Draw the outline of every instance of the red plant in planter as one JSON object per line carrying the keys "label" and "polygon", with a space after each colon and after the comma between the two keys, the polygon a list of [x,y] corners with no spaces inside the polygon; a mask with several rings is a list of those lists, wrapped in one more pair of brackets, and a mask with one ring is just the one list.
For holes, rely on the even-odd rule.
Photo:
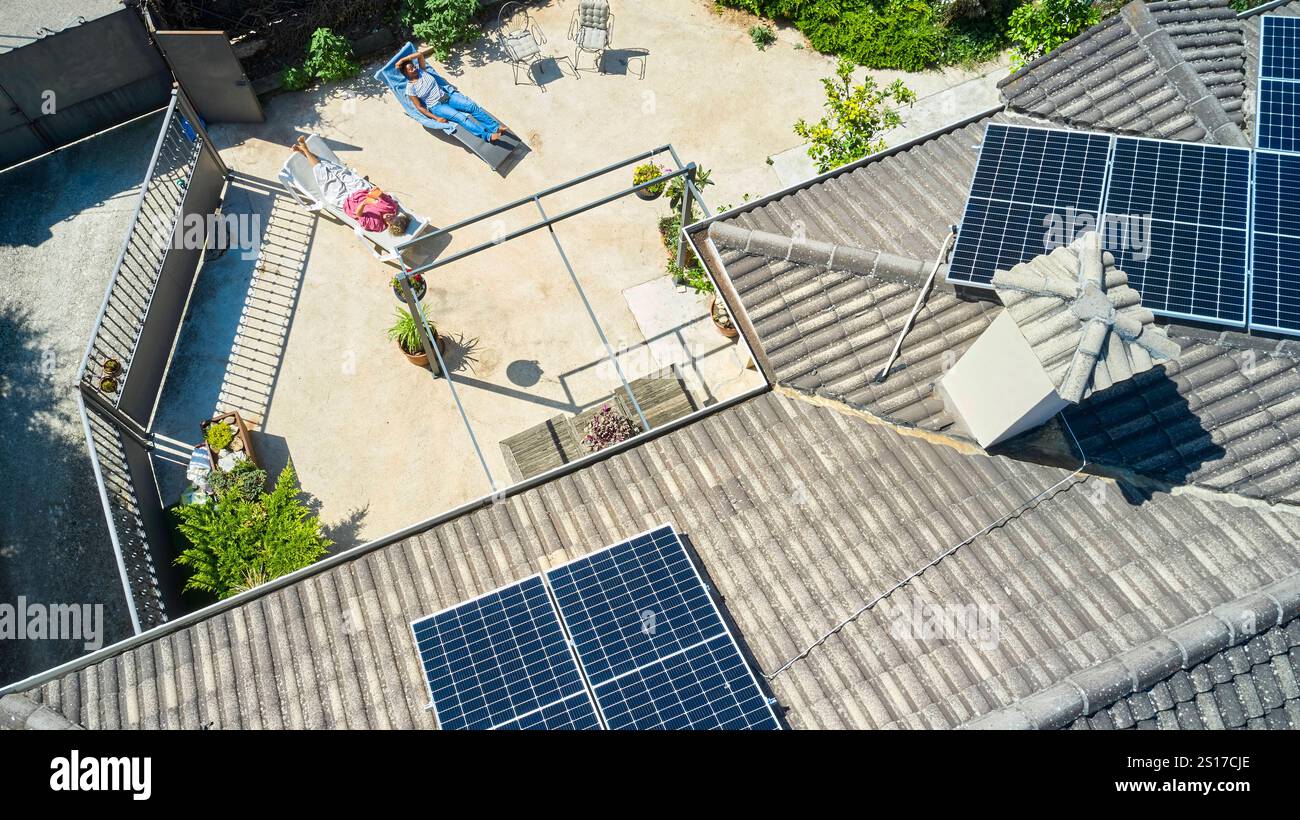
{"label": "red plant in planter", "polygon": [[589,423],[582,442],[589,452],[596,452],[624,441],[641,432],[636,424],[606,403],[596,414]]}

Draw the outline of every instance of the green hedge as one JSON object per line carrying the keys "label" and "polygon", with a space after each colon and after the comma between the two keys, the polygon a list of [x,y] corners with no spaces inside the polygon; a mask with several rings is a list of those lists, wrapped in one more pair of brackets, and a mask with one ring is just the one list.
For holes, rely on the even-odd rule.
{"label": "green hedge", "polygon": [[940,65],[973,63],[993,58],[1006,44],[1006,11],[1003,7],[978,17],[949,20],[938,4],[921,0],[718,0],[719,4],[736,8],[765,17],[791,21],[808,39],[813,48],[821,52],[845,57],[869,68],[915,71]]}

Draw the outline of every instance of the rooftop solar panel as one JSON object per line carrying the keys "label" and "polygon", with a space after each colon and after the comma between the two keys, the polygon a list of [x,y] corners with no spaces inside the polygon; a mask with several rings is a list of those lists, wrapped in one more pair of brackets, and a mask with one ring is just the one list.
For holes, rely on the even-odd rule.
{"label": "rooftop solar panel", "polygon": [[728,636],[723,635],[631,672],[594,688],[596,697],[611,729],[779,729],[778,725],[766,699],[754,684],[749,670]]}
{"label": "rooftop solar panel", "polygon": [[587,690],[541,575],[536,576],[411,623],[439,727],[449,729],[534,728],[540,725],[573,728],[598,728]]}
{"label": "rooftop solar panel", "polygon": [[1112,137],[1105,135],[991,123],[987,126],[966,208],[946,277],[952,283],[988,287],[996,269],[1008,269],[1051,249],[1048,220],[1055,216],[1065,220],[1071,212],[1096,216],[1100,211]]}
{"label": "rooftop solar panel", "polygon": [[546,572],[546,576],[580,663],[596,695],[596,705],[609,728],[780,728],[777,719],[674,528],[663,527]]}
{"label": "rooftop solar panel", "polygon": [[1256,146],[1263,149],[1294,152],[1300,149],[1300,82],[1260,78],[1258,112],[1256,120]]}
{"label": "rooftop solar panel", "polygon": [[1266,15],[1262,18],[1261,35],[1261,48],[1259,70],[1261,77],[1277,79],[1300,80],[1300,18],[1287,16]]}
{"label": "rooftop solar panel", "polygon": [[1105,206],[1105,224],[1126,225],[1128,232],[1106,235],[1107,247],[1115,256],[1118,267],[1128,273],[1130,284],[1142,295],[1143,305],[1159,314],[1236,325],[1245,324],[1247,292],[1247,243],[1249,227],[1250,150],[1122,137],[1116,138]]}
{"label": "rooftop solar panel", "polygon": [[1300,334],[1300,156],[1259,151],[1255,155],[1253,256],[1250,323],[1252,328]]}

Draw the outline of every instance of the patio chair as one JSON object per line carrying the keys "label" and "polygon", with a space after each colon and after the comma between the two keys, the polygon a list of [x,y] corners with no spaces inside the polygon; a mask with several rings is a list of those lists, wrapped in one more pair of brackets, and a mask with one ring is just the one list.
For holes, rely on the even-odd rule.
{"label": "patio chair", "polygon": [[[562,60],[569,62],[568,56],[555,56],[543,52],[542,46],[548,42],[542,30],[532,17],[528,9],[521,2],[508,2],[499,10],[497,31],[500,43],[512,66],[515,84],[520,86],[519,73],[521,68],[526,69],[531,80],[545,93],[547,88],[532,74],[537,63],[549,60],[557,63]],[[577,69],[570,61],[570,67],[577,77]]]}
{"label": "patio chair", "polygon": [[[442,132],[457,140],[487,163],[494,170],[498,170],[519,145],[508,133],[494,142],[485,141],[453,122],[440,122],[423,115],[404,92],[407,79],[396,66],[399,60],[415,52],[417,47],[408,42],[373,76],[388,87],[397,98],[407,115],[421,124],[428,130]],[[440,87],[449,95],[457,91],[456,87],[432,69],[428,69]]]}
{"label": "patio chair", "polygon": [[580,59],[583,53],[595,55],[595,70],[604,74],[604,56],[612,41],[613,15],[610,10],[607,0],[582,0],[573,14],[569,31],[569,39],[576,43],[573,61],[576,70],[581,70]]}
{"label": "patio chair", "polygon": [[[353,219],[340,209],[325,201],[307,158],[293,151],[279,173],[279,178],[287,193],[304,208],[313,212],[320,212],[352,228],[356,235],[371,246],[371,252],[376,258],[403,267],[403,262],[397,249],[400,244],[407,242],[424,233],[430,226],[429,221],[404,208],[410,219],[406,232],[400,236],[394,235],[386,230],[377,232],[366,231]],[[312,153],[322,160],[344,165],[319,135],[309,134],[305,142]]]}

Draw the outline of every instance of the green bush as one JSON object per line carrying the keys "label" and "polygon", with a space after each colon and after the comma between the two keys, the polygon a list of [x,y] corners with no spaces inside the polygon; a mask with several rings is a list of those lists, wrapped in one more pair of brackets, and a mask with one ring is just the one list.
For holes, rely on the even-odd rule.
{"label": "green bush", "polygon": [[253,500],[231,491],[205,504],[186,505],[176,509],[177,529],[190,545],[176,558],[176,563],[191,570],[184,589],[207,592],[221,599],[309,565],[325,555],[331,542],[322,533],[319,519],[311,513],[301,498],[296,476],[291,466],[285,466],[271,493],[262,492]]}
{"label": "green bush", "polygon": [[822,79],[826,94],[826,113],[816,124],[800,119],[794,125],[794,132],[809,143],[808,153],[821,173],[884,149],[882,133],[904,123],[897,106],[912,104],[917,96],[899,80],[883,88],[868,76],[859,86],[852,83],[853,63],[841,56],[836,71],[836,76]]}
{"label": "green bush", "polygon": [[282,75],[282,85],[286,90],[293,91],[300,91],[309,87],[313,83],[313,78],[310,73],[304,67],[298,66],[292,66],[285,70]]}
{"label": "green bush", "polygon": [[233,493],[239,498],[249,501],[254,501],[265,491],[267,474],[249,459],[245,459],[236,463],[234,467],[227,472],[213,469],[209,474],[208,481],[217,499],[224,497],[229,493]]}
{"label": "green bush", "polygon": [[1012,69],[1014,70],[1062,45],[1086,28],[1097,23],[1100,18],[1100,11],[1092,5],[1091,0],[1034,0],[1017,8],[1011,13],[1008,26],[1008,33],[1014,44],[1012,56]]}
{"label": "green bush", "polygon": [[1016,0],[717,0],[722,5],[738,8],[764,17],[789,20],[808,38],[811,45],[820,52],[842,56],[870,68],[916,71],[937,65],[974,63],[994,58],[1006,43],[1006,8]]}
{"label": "green bush", "polygon": [[473,19],[479,8],[479,0],[403,0],[401,10],[402,23],[428,45],[434,48],[435,57],[441,61],[449,57],[452,46],[475,39],[481,34]]}
{"label": "green bush", "polygon": [[333,32],[328,28],[318,28],[312,35],[304,68],[311,76],[324,81],[338,81],[354,76],[359,72],[360,66],[353,58],[352,48],[346,38]]}

